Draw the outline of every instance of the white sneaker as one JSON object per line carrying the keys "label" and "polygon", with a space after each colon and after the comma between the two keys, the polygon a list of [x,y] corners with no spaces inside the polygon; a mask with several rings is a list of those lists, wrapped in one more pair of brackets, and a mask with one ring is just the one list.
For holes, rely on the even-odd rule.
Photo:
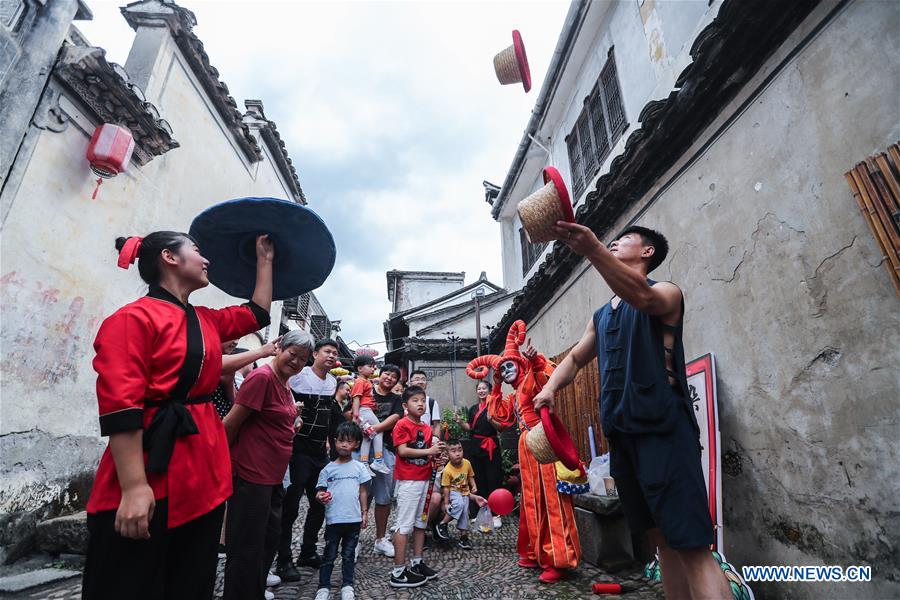
{"label": "white sneaker", "polygon": [[497,529],[501,528],[502,524],[502,520],[500,516],[495,515],[493,518],[493,529]]}
{"label": "white sneaker", "polygon": [[264,593],[264,599],[267,600],[275,600],[275,596],[273,592],[266,590]]}
{"label": "white sneaker", "polygon": [[394,547],[391,541],[386,538],[377,539],[374,545],[374,550],[376,554],[381,554],[388,557],[392,558],[395,556],[395,552]]}
{"label": "white sneaker", "polygon": [[315,600],[329,600],[330,596],[330,588],[319,588],[315,596]]}
{"label": "white sneaker", "polygon": [[269,571],[267,575],[266,583],[266,587],[274,587],[279,585],[282,583],[282,579],[278,576]]}
{"label": "white sneaker", "polygon": [[341,600],[355,600],[355,595],[354,590],[352,586],[345,586],[341,588]]}
{"label": "white sneaker", "polygon": [[373,471],[384,474],[390,474],[391,472],[390,468],[386,466],[383,460],[376,460],[371,463],[370,468]]}

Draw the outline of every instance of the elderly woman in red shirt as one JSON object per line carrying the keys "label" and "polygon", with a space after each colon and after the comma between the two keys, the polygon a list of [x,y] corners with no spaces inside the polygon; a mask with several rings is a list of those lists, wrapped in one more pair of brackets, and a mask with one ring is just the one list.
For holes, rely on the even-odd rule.
{"label": "elderly woman in red shirt", "polygon": [[283,337],[271,363],[261,366],[246,377],[224,422],[231,452],[234,475],[234,494],[229,501],[229,516],[226,524],[227,554],[224,591],[224,600],[263,599],[267,575],[276,553],[281,521],[281,508],[284,491],[282,483],[291,456],[298,412],[287,381],[305,366],[314,347],[314,340],[306,331],[294,330]]}

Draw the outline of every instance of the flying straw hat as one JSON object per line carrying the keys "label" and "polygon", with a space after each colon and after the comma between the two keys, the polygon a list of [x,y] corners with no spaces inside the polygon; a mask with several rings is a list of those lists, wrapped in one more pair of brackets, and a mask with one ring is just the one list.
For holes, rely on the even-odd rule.
{"label": "flying straw hat", "polygon": [[546,167],[543,171],[543,177],[545,185],[521,201],[518,205],[517,210],[528,240],[532,243],[539,243],[553,240],[557,237],[553,232],[552,227],[558,221],[576,222],[569,194],[561,175],[555,167]]}
{"label": "flying straw hat", "polygon": [[526,93],[531,90],[531,77],[524,45],[518,29],[512,31],[513,44],[494,56],[494,67],[499,82],[504,85],[521,82]]}

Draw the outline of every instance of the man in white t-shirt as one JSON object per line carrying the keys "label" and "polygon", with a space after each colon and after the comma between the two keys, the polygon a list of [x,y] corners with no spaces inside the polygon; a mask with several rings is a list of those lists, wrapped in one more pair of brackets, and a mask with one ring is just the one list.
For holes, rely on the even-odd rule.
{"label": "man in white t-shirt", "polygon": [[315,345],[313,353],[313,364],[288,380],[296,401],[302,404],[299,415],[303,423],[294,438],[292,455],[289,468],[290,485],[284,495],[276,574],[284,581],[299,581],[300,575],[293,563],[291,549],[293,525],[298,515],[300,499],[305,493],[309,501],[309,508],[304,526],[303,540],[297,565],[318,568],[322,560],[316,551],[316,545],[324,519],[324,506],[315,499],[316,487],[320,471],[328,462],[326,443],[328,435],[337,380],[328,372],[335,367],[338,356],[337,343],[329,339],[321,339]]}
{"label": "man in white t-shirt", "polygon": [[[426,396],[426,403],[425,412],[421,418],[422,423],[427,423],[432,426],[434,436],[439,437],[440,432],[441,414],[440,408],[438,402],[429,396]],[[421,387],[427,391],[428,382],[426,373],[421,370],[414,370],[411,374],[409,380],[409,385]]]}

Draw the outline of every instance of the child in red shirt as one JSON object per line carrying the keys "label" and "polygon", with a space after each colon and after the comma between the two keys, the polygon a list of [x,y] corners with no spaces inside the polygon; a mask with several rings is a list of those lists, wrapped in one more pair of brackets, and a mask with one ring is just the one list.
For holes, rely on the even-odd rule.
{"label": "child in red shirt", "polygon": [[376,406],[373,393],[373,386],[368,379],[374,372],[376,364],[373,357],[365,355],[360,355],[353,361],[359,377],[355,382],[351,391],[352,405],[352,419],[358,423],[365,434],[360,448],[360,461],[364,464],[368,464],[370,447],[374,452],[374,460],[371,466],[371,470],[386,474],[390,473],[390,468],[385,465],[383,458],[383,433],[374,429],[380,422],[375,413]]}
{"label": "child in red shirt", "polygon": [[[433,481],[434,473],[433,456],[441,454],[445,449],[443,441],[431,446],[432,430],[430,424],[422,423],[421,418],[425,411],[426,396],[423,388],[411,385],[403,393],[403,404],[408,414],[397,422],[392,434],[397,456],[394,472],[396,483],[395,493],[397,499],[394,567],[391,574],[390,586],[400,588],[418,587],[437,576],[436,571],[427,566],[422,560],[425,529],[427,525],[425,502],[430,492],[428,483]],[[404,564],[409,533],[413,533],[413,556],[408,567]]]}

